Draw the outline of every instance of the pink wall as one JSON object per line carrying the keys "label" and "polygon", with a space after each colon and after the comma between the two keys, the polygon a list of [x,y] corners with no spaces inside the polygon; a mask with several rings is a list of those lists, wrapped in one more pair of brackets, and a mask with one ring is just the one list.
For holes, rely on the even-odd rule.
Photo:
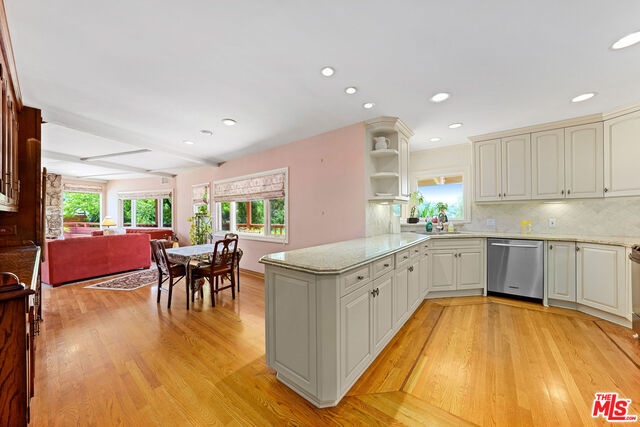
{"label": "pink wall", "polygon": [[[152,178],[146,178],[123,180],[118,180],[108,181],[104,192],[106,201],[106,214],[112,217],[116,222],[120,215],[118,211],[118,192],[154,190],[170,190],[175,191],[176,182],[176,178],[164,178],[169,182],[162,184],[162,177],[154,177]],[[174,218],[175,220],[176,209],[174,206]]]}
{"label": "pink wall", "polygon": [[[208,167],[182,173],[177,176],[174,182],[167,184],[168,188],[175,188],[174,213],[177,225],[174,229],[178,234],[182,245],[187,243],[190,224],[186,221],[191,215],[191,185],[198,184],[285,167],[289,167],[289,244],[240,239],[240,246],[245,253],[240,267],[250,270],[264,272],[263,266],[257,262],[261,256],[270,253],[284,251],[365,236],[365,196],[364,149],[365,128],[362,122],[353,125],[229,161],[218,168]],[[167,188],[159,186],[160,178],[113,181],[107,185],[108,211],[110,215],[117,215],[117,191],[128,191]]]}

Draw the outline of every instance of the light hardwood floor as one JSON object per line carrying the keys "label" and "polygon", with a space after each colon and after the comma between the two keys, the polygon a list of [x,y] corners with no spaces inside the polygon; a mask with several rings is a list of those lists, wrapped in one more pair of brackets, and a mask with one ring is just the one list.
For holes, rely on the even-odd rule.
{"label": "light hardwood floor", "polygon": [[266,424],[455,425],[566,425],[593,424],[590,413],[594,392],[615,391],[633,400],[632,413],[640,414],[640,353],[628,330],[577,312],[498,298],[474,297],[425,301],[394,339],[336,408],[319,410],[275,380],[274,373],[264,364],[264,304],[262,279],[243,274],[241,292],[234,302],[228,292],[218,297],[216,308],[211,308],[208,295],[187,313],[182,284],[175,288],[172,310],[166,309],[166,293],[160,305],[155,303],[155,285],[128,292],[85,289],[86,283],[45,290],[43,331],[37,341],[37,377],[32,409],[32,425],[153,425]]}

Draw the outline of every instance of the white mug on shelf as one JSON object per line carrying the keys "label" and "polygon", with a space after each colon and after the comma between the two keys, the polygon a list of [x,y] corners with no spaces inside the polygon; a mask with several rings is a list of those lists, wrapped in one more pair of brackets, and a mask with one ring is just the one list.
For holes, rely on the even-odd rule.
{"label": "white mug on shelf", "polygon": [[388,149],[389,145],[390,142],[388,138],[383,136],[379,136],[374,138],[375,144],[375,150],[381,150]]}

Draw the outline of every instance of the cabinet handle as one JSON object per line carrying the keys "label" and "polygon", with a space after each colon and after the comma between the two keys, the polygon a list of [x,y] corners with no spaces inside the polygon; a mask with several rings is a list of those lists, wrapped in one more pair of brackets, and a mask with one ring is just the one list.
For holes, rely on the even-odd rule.
{"label": "cabinet handle", "polygon": [[408,259],[408,256],[406,255],[402,257],[404,258],[402,259]]}
{"label": "cabinet handle", "polygon": [[456,254],[455,252],[454,257],[456,257],[457,259],[458,255],[457,252]]}
{"label": "cabinet handle", "polygon": [[386,264],[385,262],[384,267],[388,267],[391,265],[387,263]]}
{"label": "cabinet handle", "polygon": [[377,297],[379,294],[379,288],[377,288],[375,289],[376,295]]}
{"label": "cabinet handle", "polygon": [[567,195],[570,195],[571,194],[571,190],[569,188],[567,191]]}
{"label": "cabinet handle", "polygon": [[364,276],[359,275],[358,277],[357,275],[357,280],[363,280],[364,278]]}
{"label": "cabinet handle", "polygon": [[605,187],[604,190],[605,193],[608,192],[608,188]]}
{"label": "cabinet handle", "polygon": [[373,297],[375,298],[376,296],[376,291],[375,289],[370,292]]}
{"label": "cabinet handle", "polygon": [[410,266],[408,269],[409,272],[413,272],[414,269],[413,266]]}
{"label": "cabinet handle", "polygon": [[420,251],[417,249],[415,249],[414,252],[417,253]]}
{"label": "cabinet handle", "polygon": [[561,195],[564,195],[565,191],[563,190],[561,190]]}
{"label": "cabinet handle", "polygon": [[578,246],[576,246],[576,252],[579,252],[580,251],[580,247]]}
{"label": "cabinet handle", "polygon": [[549,250],[552,250],[553,249],[553,245],[549,245]]}

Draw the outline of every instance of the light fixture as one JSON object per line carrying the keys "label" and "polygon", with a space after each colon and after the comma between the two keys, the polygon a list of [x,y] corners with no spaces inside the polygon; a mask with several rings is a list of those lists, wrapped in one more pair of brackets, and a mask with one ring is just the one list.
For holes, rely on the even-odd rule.
{"label": "light fixture", "polygon": [[330,77],[334,75],[335,71],[334,68],[328,66],[321,68],[321,74],[326,77]]}
{"label": "light fixture", "polygon": [[183,142],[188,145],[194,145],[194,142],[189,140],[184,140]]}
{"label": "light fixture", "polygon": [[368,109],[372,109],[375,105],[375,103],[371,102],[367,102],[363,104],[363,108]]}
{"label": "light fixture", "polygon": [[464,124],[460,123],[453,123],[448,126],[451,129],[455,129],[459,128]]}
{"label": "light fixture", "polygon": [[434,138],[430,138],[429,141],[432,142],[438,142],[442,139],[439,137],[432,137]]}
{"label": "light fixture", "polygon": [[450,96],[450,94],[445,92],[440,92],[442,93],[437,93],[431,97],[431,101],[435,103],[439,103],[444,101],[448,99]]}
{"label": "light fixture", "polygon": [[200,130],[200,133],[204,135],[211,136],[213,135],[213,131],[207,129],[204,129]]}
{"label": "light fixture", "polygon": [[355,87],[348,87],[344,89],[345,93],[351,95],[356,93],[357,92],[357,88]]}
{"label": "light fixture", "polygon": [[585,93],[572,98],[571,102],[576,103],[580,102],[585,101],[592,98],[597,94],[593,92],[588,92],[590,93]]}
{"label": "light fixture", "polygon": [[640,31],[638,31],[627,35],[621,38],[612,45],[610,49],[617,50],[622,49],[631,46],[640,42]]}
{"label": "light fixture", "polygon": [[227,126],[232,126],[236,125],[237,122],[233,119],[227,118],[223,119],[222,118],[222,123]]}

